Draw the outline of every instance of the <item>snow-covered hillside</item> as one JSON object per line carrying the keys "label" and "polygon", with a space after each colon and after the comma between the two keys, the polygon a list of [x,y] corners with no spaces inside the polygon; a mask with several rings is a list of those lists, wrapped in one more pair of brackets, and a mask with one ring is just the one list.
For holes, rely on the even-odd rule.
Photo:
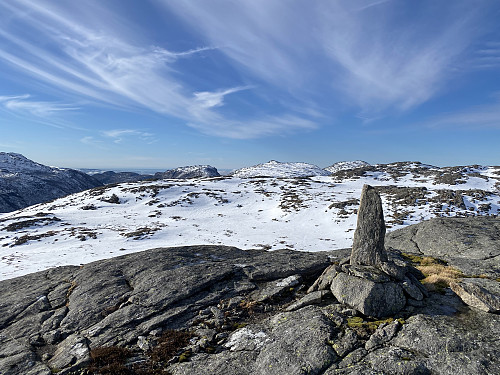
{"label": "snow-covered hillside", "polygon": [[342,170],[346,170],[364,167],[370,166],[370,164],[360,160],[357,160],[353,161],[342,161],[335,163],[334,164],[330,166],[325,168],[325,170],[331,172],[331,173],[335,173]]}
{"label": "snow-covered hillside", "polygon": [[266,163],[260,164],[250,167],[241,168],[231,173],[232,176],[240,178],[263,177],[279,177],[283,178],[288,177],[301,177],[322,176],[326,176],[331,173],[313,164],[297,162],[292,162],[284,163],[272,160]]}
{"label": "snow-covered hillside", "polygon": [[220,244],[237,246],[244,249],[255,248],[277,249],[284,248],[308,251],[329,250],[349,247],[352,242],[361,187],[366,183],[377,187],[382,197],[387,227],[391,230],[437,216],[498,215],[500,205],[500,167],[469,167],[439,168],[416,163],[395,163],[367,168],[341,171],[331,176],[318,176],[306,178],[249,178],[225,177],[205,179],[149,181],[123,184],[112,187],[101,187],[0,216],[0,280],[59,265],[88,263],[92,261],[156,247],[202,244]]}

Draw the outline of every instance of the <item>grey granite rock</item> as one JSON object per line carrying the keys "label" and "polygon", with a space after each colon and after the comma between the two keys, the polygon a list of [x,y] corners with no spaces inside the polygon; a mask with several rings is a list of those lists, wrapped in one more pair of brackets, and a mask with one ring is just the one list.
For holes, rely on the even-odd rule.
{"label": "grey granite rock", "polygon": [[451,283],[450,286],[453,291],[468,305],[490,313],[500,313],[500,281],[477,278],[469,278],[461,281]]}
{"label": "grey granite rock", "polygon": [[389,324],[381,324],[374,333],[370,336],[369,340],[365,343],[365,349],[369,351],[386,343],[393,338],[401,327],[401,323],[397,320]]}
{"label": "grey granite rock", "polygon": [[[130,348],[136,357],[133,361],[144,359],[166,329],[190,330],[196,337],[184,350],[192,350],[188,362],[176,363],[180,356],[163,365],[172,374],[200,375],[205,374],[435,374],[439,375],[500,374],[498,338],[500,334],[500,315],[484,312],[468,306],[449,288],[445,294],[427,292],[410,271],[403,282],[371,266],[347,265],[330,267],[330,254],[287,251],[247,251],[221,246],[195,246],[153,250],[102,261],[79,267],[63,267],[0,282],[0,374],[14,375],[59,373],[65,375],[82,373],[76,368],[85,365],[90,350],[102,346],[116,345]],[[289,305],[293,297],[268,299],[258,303],[250,299],[250,294],[262,292],[266,287],[278,284],[285,288],[301,288],[299,295],[323,272],[323,278],[315,284],[317,289]],[[396,315],[405,318],[401,327],[398,323],[381,324],[374,333],[372,316],[393,315],[407,293],[409,303]],[[479,286],[495,295],[498,281],[479,278],[465,278],[461,283]],[[467,255],[454,252],[449,260],[461,259],[466,272],[475,272],[477,263],[471,264]],[[307,305],[319,302],[325,286],[334,291],[341,304],[330,298],[317,305]],[[495,273],[494,258],[484,259],[490,273]],[[392,260],[404,269],[406,265],[397,263],[397,252],[390,252]],[[293,311],[284,311],[287,306],[293,306]],[[473,248],[471,252],[477,254],[481,250]],[[291,285],[301,279],[300,285]],[[363,323],[353,324],[361,318]]]}
{"label": "grey granite rock", "polygon": [[286,308],[286,311],[292,311],[297,310],[303,307],[316,304],[320,304],[325,296],[329,294],[331,295],[329,291],[325,290],[319,290],[307,294],[303,297],[292,304]]}
{"label": "grey granite rock", "polygon": [[394,282],[377,282],[343,273],[339,273],[333,280],[331,284],[331,291],[338,301],[347,305],[368,316],[379,317],[384,317],[391,316],[400,311],[404,306],[406,302],[401,286]]}
{"label": "grey granite rock", "polygon": [[352,250],[350,261],[351,265],[372,265],[376,266],[382,262],[387,261],[387,256],[384,245],[384,239],[386,230],[384,221],[381,198],[374,188],[368,185],[364,185],[362,190],[358,212],[357,225],[354,235]]}
{"label": "grey granite rock", "polygon": [[[184,326],[197,317],[199,311],[207,308],[210,312],[210,318],[223,322],[224,316],[217,306],[221,300],[246,295],[249,291],[258,287],[253,281],[278,284],[280,280],[297,274],[281,288],[289,288],[302,277],[315,278],[330,264],[327,253],[302,253],[286,250],[271,252],[256,250],[243,251],[236,248],[220,246],[196,246],[152,250],[93,263],[80,267],[62,267],[0,282],[0,337],[2,349],[17,348],[17,352],[7,352],[0,362],[0,373],[7,373],[5,366],[11,366],[11,357],[20,356],[32,359],[33,363],[60,370],[65,370],[86,361],[75,352],[78,345],[92,349],[100,346],[121,345],[137,345],[139,336],[146,336],[155,329],[176,328]],[[36,354],[39,349],[51,356],[49,362],[41,362],[41,357]],[[26,374],[27,370],[25,366],[15,370],[9,370],[9,374]]]}
{"label": "grey granite rock", "polygon": [[270,375],[279,374],[319,374],[336,360],[336,355],[334,351],[327,343],[333,333],[332,323],[318,308],[310,306],[293,312],[281,313],[257,325],[250,325],[234,332],[229,338],[225,345],[229,350],[210,356],[202,356],[190,362],[173,365],[169,369],[173,375],[188,374],[217,374],[221,373],[245,375],[256,374]]}
{"label": "grey granite rock", "polygon": [[435,257],[446,261],[451,265],[459,269],[467,275],[484,275],[495,279],[500,277],[500,218],[488,217],[470,217],[466,218],[436,218],[388,233],[386,237],[386,246],[405,252]]}

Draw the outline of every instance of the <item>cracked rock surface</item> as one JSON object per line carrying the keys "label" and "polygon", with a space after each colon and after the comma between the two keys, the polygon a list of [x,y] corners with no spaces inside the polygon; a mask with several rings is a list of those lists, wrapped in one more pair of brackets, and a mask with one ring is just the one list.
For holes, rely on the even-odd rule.
{"label": "cracked rock surface", "polygon": [[[365,315],[333,297],[329,286],[341,270],[348,270],[354,278],[364,274],[381,283],[384,276],[368,268],[348,266],[344,259],[349,251],[309,253],[283,250],[269,252],[258,250],[243,251],[234,247],[214,246],[194,246],[156,249],[97,262],[80,267],[61,267],[0,282],[0,374],[11,375],[88,374],[89,353],[98,347],[116,346],[128,348],[133,354],[133,361],[143,361],[164,332],[172,329],[190,332],[192,336],[186,346],[178,349],[170,361],[161,362],[161,370],[174,375],[229,374],[327,374],[427,374],[431,375],[500,374],[500,315],[469,306],[448,287],[443,294],[414,289],[413,274],[407,273],[404,291],[415,302],[392,316],[378,320]],[[489,278],[466,278],[462,279],[498,295],[498,257],[493,256],[500,242],[495,236],[498,219],[471,219],[444,222],[432,221],[387,234],[386,244],[400,251],[435,256],[439,254],[452,265],[460,264],[465,275],[475,276],[479,260],[485,262],[483,269]],[[434,239],[432,245],[419,230],[441,235],[446,241],[472,239],[467,245],[453,247]],[[468,237],[461,236],[463,228],[468,228]],[[448,246],[445,251],[435,246]],[[437,226],[436,233],[429,223]]]}

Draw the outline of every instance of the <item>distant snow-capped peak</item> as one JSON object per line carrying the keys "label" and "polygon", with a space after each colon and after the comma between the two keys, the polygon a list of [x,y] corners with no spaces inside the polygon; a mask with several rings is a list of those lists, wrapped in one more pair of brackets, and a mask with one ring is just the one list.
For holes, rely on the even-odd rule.
{"label": "distant snow-capped peak", "polygon": [[0,152],[0,172],[9,173],[39,172],[52,172],[52,168],[35,162],[18,153],[12,153]]}
{"label": "distant snow-capped peak", "polygon": [[336,163],[324,169],[329,172],[334,173],[343,170],[353,169],[357,168],[370,166],[370,164],[364,161],[360,160],[357,160],[353,161],[341,161]]}
{"label": "distant snow-capped peak", "polygon": [[258,177],[281,177],[283,178],[292,177],[328,176],[331,173],[315,165],[301,162],[280,162],[273,160],[269,161],[269,162],[239,169],[231,173],[232,176],[241,178]]}

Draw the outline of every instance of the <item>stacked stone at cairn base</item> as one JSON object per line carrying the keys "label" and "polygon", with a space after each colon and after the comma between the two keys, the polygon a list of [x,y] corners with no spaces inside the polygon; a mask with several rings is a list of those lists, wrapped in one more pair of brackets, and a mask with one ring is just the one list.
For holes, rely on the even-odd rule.
{"label": "stacked stone at cairn base", "polygon": [[329,289],[339,302],[347,305],[367,316],[379,318],[393,316],[405,307],[408,301],[421,301],[427,294],[425,287],[417,280],[421,272],[406,263],[397,264],[389,259],[384,245],[385,229],[381,198],[374,188],[368,185],[364,185],[362,190],[357,223],[350,260],[341,265],[332,265],[326,269],[309,291]]}

